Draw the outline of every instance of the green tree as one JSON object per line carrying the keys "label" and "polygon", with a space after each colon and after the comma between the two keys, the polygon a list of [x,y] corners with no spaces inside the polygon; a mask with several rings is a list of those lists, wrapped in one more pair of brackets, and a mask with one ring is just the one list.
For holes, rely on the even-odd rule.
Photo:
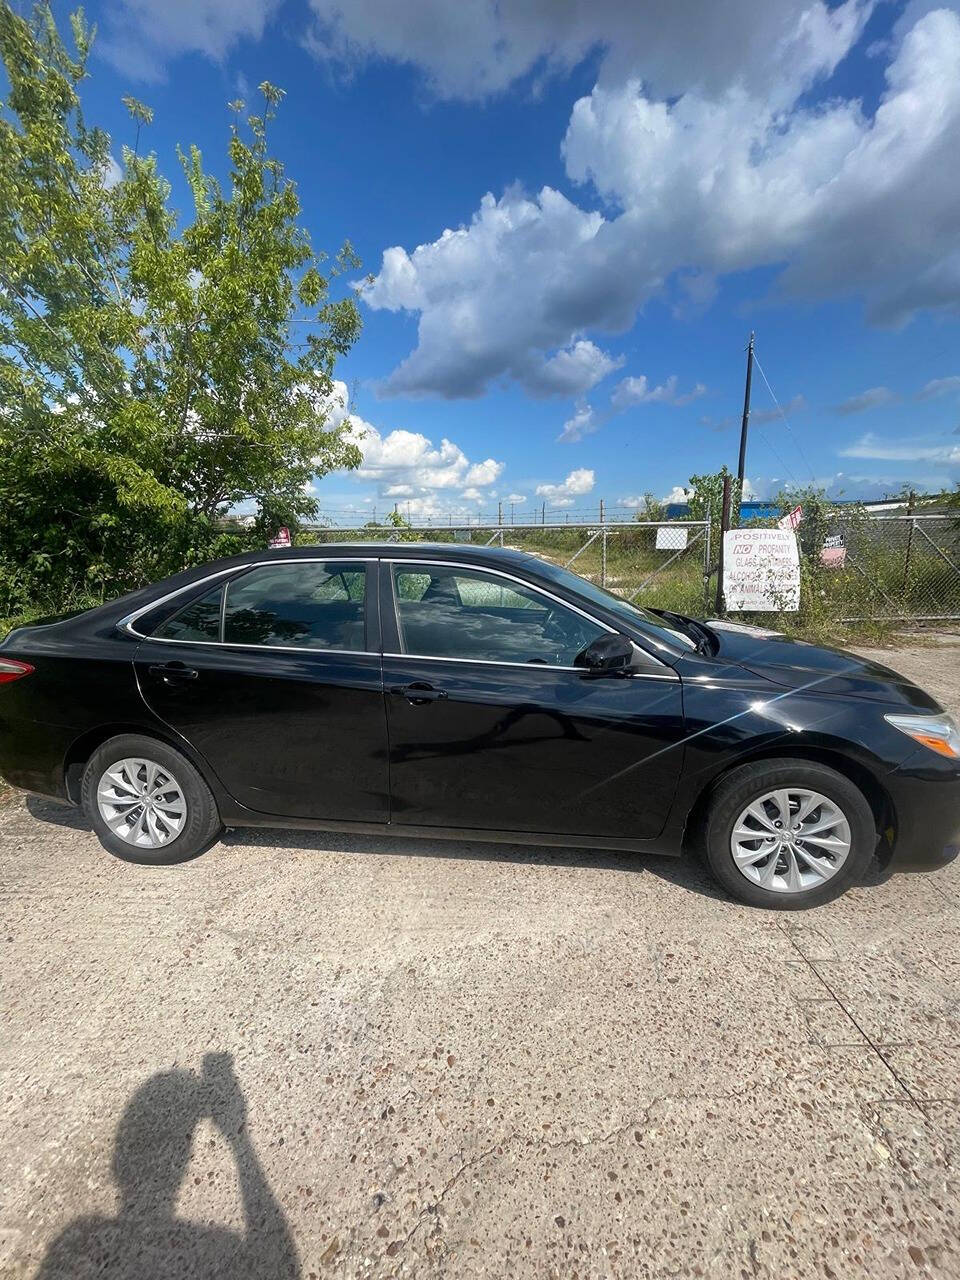
{"label": "green tree", "polygon": [[692,491],[689,502],[691,518],[702,521],[710,519],[712,546],[718,549],[722,515],[724,479],[730,475],[731,482],[730,528],[737,528],[740,518],[741,486],[724,465],[719,472],[692,475],[689,479],[688,488]]}
{"label": "green tree", "polygon": [[[268,150],[268,128],[283,94],[267,82],[260,86],[264,109],[242,120],[243,103],[232,103],[228,181],[223,186],[206,172],[196,147],[179,156],[193,200],[189,218],[179,218],[154,154],[141,154],[140,137],[153,118],[149,108],[128,99],[135,140],[116,165],[106,133],[85,123],[79,96],[93,36],[79,12],[71,19],[72,47],[61,38],[48,4],[39,4],[28,21],[0,0],[0,50],[8,86],[0,105],[0,616],[35,600],[57,607],[72,596],[114,594],[187,564],[317,513],[308,489],[312,476],[359,465],[360,453],[346,426],[327,427],[335,363],[359,336],[360,316],[353,297],[331,297],[332,277],[359,264],[348,243],[330,264],[310,247],[294,185]],[[252,503],[259,514],[252,535],[222,533],[217,518],[241,502]]]}

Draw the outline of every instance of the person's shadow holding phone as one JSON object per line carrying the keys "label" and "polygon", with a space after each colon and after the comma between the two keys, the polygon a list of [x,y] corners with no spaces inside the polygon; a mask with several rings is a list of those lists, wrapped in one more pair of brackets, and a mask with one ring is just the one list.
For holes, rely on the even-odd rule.
{"label": "person's shadow holding phone", "polygon": [[[245,1127],[245,1103],[228,1054],[207,1054],[201,1076],[189,1070],[173,1070],[150,1077],[131,1097],[117,1128],[112,1168],[120,1193],[119,1213],[114,1218],[90,1217],[77,1219],[50,1245],[35,1280],[57,1280],[90,1276],[152,1280],[174,1276],[202,1280],[218,1276],[237,1280],[295,1280],[301,1274],[294,1242],[283,1214],[267,1182]],[[245,1232],[187,1221],[174,1216],[178,1192],[189,1162],[196,1125],[209,1116],[228,1143],[236,1163],[246,1228]]]}

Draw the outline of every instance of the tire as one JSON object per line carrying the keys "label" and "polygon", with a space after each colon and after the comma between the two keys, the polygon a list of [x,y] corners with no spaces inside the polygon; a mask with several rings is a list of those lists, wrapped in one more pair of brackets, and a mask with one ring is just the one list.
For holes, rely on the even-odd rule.
{"label": "tire", "polygon": [[[736,898],[750,905],[782,910],[806,909],[832,900],[861,879],[875,851],[878,838],[873,813],[864,795],[849,779],[827,766],[796,759],[776,759],[747,764],[732,771],[719,782],[711,799],[703,829],[703,852],[715,879]],[[781,800],[766,798],[773,792],[786,793],[791,818],[773,822],[769,816],[784,812]],[[805,797],[818,796],[826,803],[813,809],[803,823],[795,822],[808,802]],[[771,863],[774,853],[763,856],[764,849],[777,850],[778,831],[785,831],[786,844],[777,852],[777,863]],[[776,833],[745,812],[750,804],[777,829]],[[732,846],[735,838],[745,870],[741,870]],[[822,848],[829,839],[837,848]],[[745,840],[733,835],[748,832]],[[844,841],[849,850],[841,857]],[[838,812],[842,821],[832,822]],[[756,881],[769,880],[768,886]]]}
{"label": "tire", "polygon": [[[94,752],[84,770],[81,792],[82,805],[103,848],[122,860],[144,865],[168,865],[188,861],[206,851],[223,829],[213,794],[198,771],[184,755],[153,737],[125,734],[109,739]],[[149,815],[135,797],[148,780],[154,783],[155,798],[149,806]],[[104,778],[110,769],[111,780]]]}

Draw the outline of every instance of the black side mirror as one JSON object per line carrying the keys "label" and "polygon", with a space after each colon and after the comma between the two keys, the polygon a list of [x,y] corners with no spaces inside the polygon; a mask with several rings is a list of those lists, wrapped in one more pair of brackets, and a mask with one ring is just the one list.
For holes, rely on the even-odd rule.
{"label": "black side mirror", "polygon": [[584,668],[585,673],[596,676],[625,676],[629,674],[634,662],[634,648],[632,642],[626,637],[620,634],[607,634],[593,641],[578,653],[574,659],[574,667]]}

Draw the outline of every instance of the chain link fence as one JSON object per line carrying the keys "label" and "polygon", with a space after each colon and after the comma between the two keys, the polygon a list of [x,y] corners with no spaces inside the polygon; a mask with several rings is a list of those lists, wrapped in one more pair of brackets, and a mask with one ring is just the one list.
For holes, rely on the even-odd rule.
{"label": "chain link fence", "polygon": [[[839,623],[960,621],[960,519],[946,514],[875,515],[853,506],[834,509],[818,522],[801,523],[798,531],[803,567],[801,615],[789,615],[795,623],[818,619]],[[480,524],[412,527],[327,525],[312,528],[305,536],[317,543],[348,541],[426,541],[451,545],[500,546],[526,552],[570,569],[630,601],[698,616],[710,616],[714,611],[718,531],[710,521],[673,521],[548,522],[537,524]]]}
{"label": "chain link fence", "polygon": [[[841,509],[834,512],[827,522],[828,534],[822,548],[803,547],[806,557],[818,557],[820,590],[828,594],[834,616],[842,622],[873,621],[931,621],[960,619],[960,521],[953,516],[916,514],[875,516]],[[802,545],[805,537],[802,524],[799,531]]]}
{"label": "chain link fence", "polygon": [[316,527],[308,531],[311,542],[369,541],[428,542],[455,545],[498,546],[525,552],[569,569],[628,600],[699,616],[709,611],[708,583],[711,555],[711,528],[709,520],[608,522],[603,524],[543,523],[536,525],[478,525],[383,528]]}

